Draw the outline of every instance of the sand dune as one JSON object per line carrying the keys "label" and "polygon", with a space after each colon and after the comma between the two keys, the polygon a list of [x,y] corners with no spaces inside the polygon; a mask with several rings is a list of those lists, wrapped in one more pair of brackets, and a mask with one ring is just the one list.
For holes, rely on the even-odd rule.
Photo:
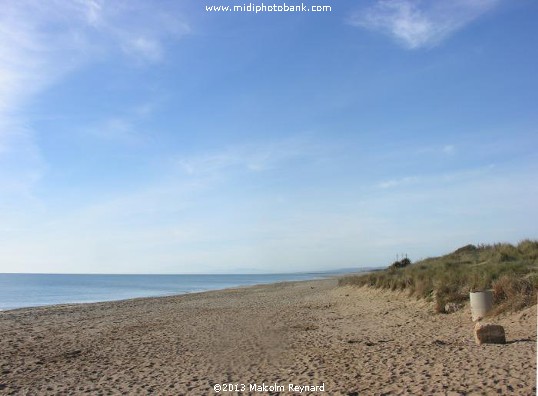
{"label": "sand dune", "polygon": [[[173,297],[140,299],[127,301],[28,309],[0,312],[0,394],[152,394],[167,395],[190,394],[213,394],[215,385],[232,383],[234,392],[220,392],[224,394],[235,394],[245,386],[244,394],[249,394],[250,384],[285,387],[283,394],[352,394],[369,395],[392,394],[510,394],[531,395],[536,393],[536,307],[498,318],[496,322],[505,326],[508,344],[477,346],[473,340],[473,327],[468,310],[448,315],[433,314],[433,308],[426,303],[393,293],[350,287],[337,287],[335,279],[318,281],[275,284]],[[289,384],[306,387],[323,385],[325,392],[313,391],[289,392]]]}

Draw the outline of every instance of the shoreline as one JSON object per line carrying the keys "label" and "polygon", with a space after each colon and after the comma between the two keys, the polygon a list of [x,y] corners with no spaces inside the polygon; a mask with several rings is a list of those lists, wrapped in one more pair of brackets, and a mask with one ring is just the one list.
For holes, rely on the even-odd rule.
{"label": "shoreline", "polygon": [[[5,313],[22,310],[27,310],[42,309],[67,306],[72,307],[96,304],[124,302],[133,300],[156,299],[174,297],[178,297],[186,295],[195,295],[199,294],[224,291],[268,285],[274,285],[284,283],[293,283],[319,281],[337,278],[349,275],[364,274],[359,272],[357,273],[346,273],[324,277],[310,279],[296,280],[287,280],[272,282],[252,284],[240,285],[215,289],[211,289],[195,291],[188,291],[181,293],[175,293],[159,295],[116,299],[110,300],[105,300],[81,302],[50,304],[4,309],[0,309],[0,314]],[[365,275],[368,272],[364,272]]]}
{"label": "shoreline", "polygon": [[140,300],[156,300],[174,297],[179,297],[189,295],[198,295],[215,292],[228,291],[238,289],[255,287],[267,285],[275,285],[283,283],[309,282],[319,280],[325,280],[323,279],[308,279],[310,280],[286,281],[248,285],[240,285],[233,287],[228,287],[221,289],[215,289],[196,291],[189,291],[182,293],[176,293],[164,295],[146,296],[140,297],[126,298],[114,300],[93,301],[85,302],[63,303],[23,307],[8,309],[0,309],[0,313],[10,313],[15,311],[32,310],[50,309],[66,307],[76,307],[81,306],[81,307],[89,305],[113,303],[122,303]]}
{"label": "shoreline", "polygon": [[[324,394],[316,391],[288,392],[288,385],[311,386],[325,385],[325,394],[430,394],[501,393],[534,394],[536,384],[536,306],[495,320],[507,330],[507,345],[477,345],[473,341],[471,314],[466,310],[447,315],[432,314],[431,305],[393,292],[337,285],[337,276],[327,279],[294,281],[160,297],[151,297],[86,304],[70,304],[3,311],[0,315],[0,394],[70,394],[74,393],[109,394],[214,394],[214,385],[227,383],[246,384],[277,384],[285,387],[283,394]],[[261,389],[253,394],[269,394]]]}
{"label": "shoreline", "polygon": [[[82,301],[70,302],[48,303],[40,305],[31,305],[13,308],[4,309],[0,308],[0,313],[5,312],[9,312],[22,309],[34,309],[57,306],[70,305],[99,304],[97,303],[114,302],[138,299],[167,297],[209,292],[225,290],[243,287],[250,287],[262,285],[268,285],[276,283],[289,282],[301,282],[337,278],[350,275],[365,274],[371,271],[368,270],[365,271],[328,273],[325,276],[324,273],[311,273],[313,277],[307,279],[269,280],[265,282],[246,284],[242,284],[230,286],[226,285],[221,288],[217,288],[194,290],[189,290],[182,292],[172,292],[164,294],[141,296],[100,300]],[[223,274],[234,276],[262,276],[266,275],[270,276],[287,275],[294,276],[311,274],[309,273],[292,273],[288,274]],[[101,274],[21,274],[24,275],[75,275],[73,276],[86,275],[92,276],[96,275],[101,276]],[[119,276],[128,276],[132,275],[139,276],[147,276],[144,274],[112,274]],[[203,274],[201,276],[218,276],[222,274]],[[169,276],[169,274],[156,274],[159,276]],[[185,274],[172,274],[172,276],[181,276]],[[103,274],[106,276],[109,274]],[[186,274],[190,276],[192,274]],[[154,276],[155,274],[150,275]]]}

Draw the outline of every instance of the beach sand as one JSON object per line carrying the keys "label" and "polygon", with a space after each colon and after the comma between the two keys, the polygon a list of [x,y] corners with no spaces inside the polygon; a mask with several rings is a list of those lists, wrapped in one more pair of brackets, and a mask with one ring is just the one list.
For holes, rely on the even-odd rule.
{"label": "beach sand", "polygon": [[137,299],[117,302],[37,308],[0,312],[0,394],[127,394],[192,395],[214,394],[214,384],[233,383],[240,389],[244,383],[248,395],[250,385],[283,386],[287,395],[289,384],[316,386],[324,385],[325,392],[306,392],[296,394],[364,395],[397,394],[429,395],[434,394],[512,394],[531,395],[536,393],[536,306],[517,313],[499,317],[494,320],[505,327],[508,343],[504,345],[475,345],[469,308],[449,315],[434,314],[431,304],[401,294],[348,286],[339,288],[335,279],[317,281],[274,284],[170,297]]}

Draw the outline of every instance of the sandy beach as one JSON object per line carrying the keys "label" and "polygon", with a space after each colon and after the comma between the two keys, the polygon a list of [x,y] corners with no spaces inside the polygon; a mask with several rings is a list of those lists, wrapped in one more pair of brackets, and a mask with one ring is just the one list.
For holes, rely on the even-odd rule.
{"label": "sandy beach", "polygon": [[[423,395],[510,394],[531,395],[536,393],[536,307],[494,319],[506,329],[507,345],[477,345],[474,341],[469,309],[447,315],[434,314],[432,306],[402,294],[352,287],[338,287],[336,278],[317,281],[275,284],[171,297],[141,299],[92,304],[46,307],[0,312],[0,394],[32,395],[113,394],[203,395],[214,394],[215,386],[233,383],[232,389],[221,387],[221,394],[310,394],[355,395],[406,394]],[[289,385],[302,387],[291,391]]]}

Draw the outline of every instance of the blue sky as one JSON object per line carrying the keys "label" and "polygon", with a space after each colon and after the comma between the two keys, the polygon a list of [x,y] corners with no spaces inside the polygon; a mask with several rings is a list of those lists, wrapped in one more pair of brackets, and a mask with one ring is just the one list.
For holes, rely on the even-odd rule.
{"label": "blue sky", "polygon": [[511,242],[537,237],[538,111],[538,46],[538,4],[532,0],[378,1],[326,1],[333,11],[324,13],[207,13],[204,6],[245,3],[225,0],[145,1],[1,1],[0,13],[0,272],[155,273],[285,272],[386,265],[402,252],[415,259],[446,253],[468,243]]}

